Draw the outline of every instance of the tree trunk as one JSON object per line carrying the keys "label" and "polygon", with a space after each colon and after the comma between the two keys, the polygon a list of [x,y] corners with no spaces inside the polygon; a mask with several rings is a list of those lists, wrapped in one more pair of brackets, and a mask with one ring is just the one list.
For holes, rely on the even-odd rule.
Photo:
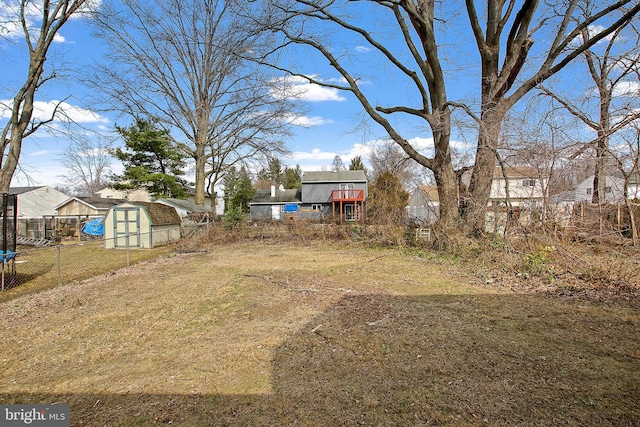
{"label": "tree trunk", "polygon": [[471,228],[472,234],[477,235],[484,233],[486,212],[490,197],[493,176],[496,165],[496,156],[501,126],[504,114],[499,111],[498,106],[491,108],[485,107],[481,116],[481,121],[479,129],[478,144],[475,162],[472,173],[468,191],[464,200],[463,213],[465,221]]}
{"label": "tree trunk", "polygon": [[200,206],[204,206],[205,182],[206,177],[205,170],[206,159],[205,154],[205,144],[198,141],[195,148],[195,188],[194,203]]}

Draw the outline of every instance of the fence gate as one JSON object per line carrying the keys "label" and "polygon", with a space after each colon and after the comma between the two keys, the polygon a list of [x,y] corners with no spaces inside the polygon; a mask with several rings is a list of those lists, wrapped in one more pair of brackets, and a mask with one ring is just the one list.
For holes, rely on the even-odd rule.
{"label": "fence gate", "polygon": [[113,216],[114,220],[114,246],[117,248],[140,247],[140,209],[136,207],[122,207],[120,208],[114,208]]}

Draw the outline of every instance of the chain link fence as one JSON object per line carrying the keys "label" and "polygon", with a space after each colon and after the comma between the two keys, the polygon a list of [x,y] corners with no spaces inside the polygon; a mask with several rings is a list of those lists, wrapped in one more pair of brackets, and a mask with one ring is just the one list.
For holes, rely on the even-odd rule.
{"label": "chain link fence", "polygon": [[[105,239],[55,243],[51,242],[46,246],[40,247],[18,246],[14,257],[2,263],[1,291],[11,291],[0,293],[0,301],[12,298],[16,296],[86,279],[113,271],[128,267],[136,263],[167,255],[174,252],[177,242],[166,239],[159,239],[166,244],[148,249],[131,246],[124,246],[120,236],[120,242],[116,244]],[[134,238],[125,238],[130,242],[139,242],[143,239],[149,238],[149,234],[140,233]],[[117,248],[106,249],[113,246]]]}

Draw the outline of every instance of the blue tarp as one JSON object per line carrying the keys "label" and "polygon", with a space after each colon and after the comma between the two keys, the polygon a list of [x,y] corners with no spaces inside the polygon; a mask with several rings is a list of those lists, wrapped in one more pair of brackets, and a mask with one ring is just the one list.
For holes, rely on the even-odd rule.
{"label": "blue tarp", "polygon": [[13,251],[9,250],[8,249],[5,255],[4,251],[0,250],[0,259],[1,257],[4,261],[4,263],[8,263],[7,262],[15,257],[15,253]]}
{"label": "blue tarp", "polygon": [[104,229],[103,218],[98,218],[93,220],[92,220],[85,223],[82,228],[82,232],[89,235],[94,236],[104,236]]}

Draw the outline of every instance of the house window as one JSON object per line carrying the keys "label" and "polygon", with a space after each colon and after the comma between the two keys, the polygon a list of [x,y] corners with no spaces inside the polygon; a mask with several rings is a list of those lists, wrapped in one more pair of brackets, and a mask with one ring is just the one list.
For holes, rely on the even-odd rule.
{"label": "house window", "polygon": [[591,188],[587,188],[586,190],[586,194],[589,195],[591,195],[593,191],[593,189]]}
{"label": "house window", "polygon": [[522,186],[525,187],[534,187],[536,182],[536,180],[534,179],[526,179],[522,180]]}
{"label": "house window", "polygon": [[606,186],[608,187],[605,187],[605,193],[611,193],[612,190],[610,186]]}
{"label": "house window", "polygon": [[322,205],[318,204],[312,204],[311,209],[314,211],[320,211],[322,207]]}

